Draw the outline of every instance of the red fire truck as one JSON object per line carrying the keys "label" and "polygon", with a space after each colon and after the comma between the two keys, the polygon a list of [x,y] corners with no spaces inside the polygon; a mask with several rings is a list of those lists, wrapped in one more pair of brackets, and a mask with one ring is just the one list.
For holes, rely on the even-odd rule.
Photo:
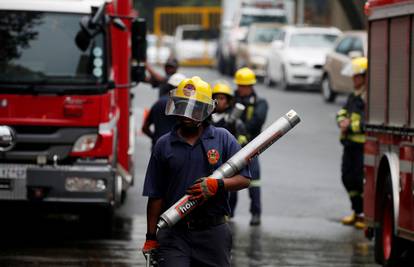
{"label": "red fire truck", "polygon": [[111,216],[113,209],[120,204],[128,188],[133,182],[133,166],[132,161],[134,144],[130,134],[131,109],[130,105],[132,84],[141,81],[144,71],[141,62],[145,61],[145,22],[137,17],[130,0],[41,0],[0,0],[0,190],[0,203],[21,202],[33,202],[46,204],[88,207],[90,211],[100,210]]}
{"label": "red fire truck", "polygon": [[368,16],[369,42],[369,63],[366,124],[367,141],[365,147],[365,157],[364,210],[368,227],[367,236],[375,238],[375,258],[378,263],[388,266],[398,265],[398,261],[406,256],[413,245],[414,237],[414,178],[413,174],[414,150],[414,1],[390,0],[371,0],[366,3],[366,12]]}

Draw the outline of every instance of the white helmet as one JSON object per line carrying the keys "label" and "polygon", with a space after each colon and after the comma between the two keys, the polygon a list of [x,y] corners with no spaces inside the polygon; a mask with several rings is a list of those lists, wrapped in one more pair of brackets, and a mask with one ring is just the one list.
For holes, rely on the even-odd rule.
{"label": "white helmet", "polygon": [[180,73],[176,73],[174,74],[169,78],[167,83],[175,88],[178,87],[178,86],[182,80],[186,79],[186,76]]}

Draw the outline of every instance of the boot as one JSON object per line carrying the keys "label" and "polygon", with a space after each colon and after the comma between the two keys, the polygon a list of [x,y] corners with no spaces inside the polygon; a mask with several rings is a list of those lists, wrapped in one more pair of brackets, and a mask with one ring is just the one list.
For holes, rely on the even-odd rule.
{"label": "boot", "polygon": [[345,225],[354,225],[356,221],[356,217],[357,217],[355,213],[351,214],[353,215],[345,216],[342,220],[342,224]]}
{"label": "boot", "polygon": [[252,217],[250,223],[251,226],[257,226],[261,224],[261,221],[260,214],[252,214]]}
{"label": "boot", "polygon": [[354,227],[359,230],[362,230],[366,228],[367,227],[365,221],[364,222],[364,218],[363,214],[359,214],[355,216],[355,218]]}

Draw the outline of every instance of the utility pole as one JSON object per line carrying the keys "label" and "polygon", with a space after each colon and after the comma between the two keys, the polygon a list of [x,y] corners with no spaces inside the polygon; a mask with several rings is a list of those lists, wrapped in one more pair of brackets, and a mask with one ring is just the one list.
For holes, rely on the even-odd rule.
{"label": "utility pole", "polygon": [[295,7],[296,13],[296,24],[300,24],[298,25],[304,24],[304,20],[305,6],[305,1],[303,0],[296,0],[295,3],[296,9]]}

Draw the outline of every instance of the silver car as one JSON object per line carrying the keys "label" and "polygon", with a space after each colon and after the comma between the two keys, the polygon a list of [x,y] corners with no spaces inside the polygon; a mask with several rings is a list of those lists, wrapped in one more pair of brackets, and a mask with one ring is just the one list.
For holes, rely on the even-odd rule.
{"label": "silver car", "polygon": [[367,33],[364,31],[350,31],[344,33],[337,41],[333,50],[327,55],[324,67],[324,72],[321,87],[321,91],[323,98],[326,102],[333,102],[338,94],[352,92],[353,88],[351,77],[345,76],[341,74],[341,71],[345,65],[349,63],[353,57],[367,56]]}

